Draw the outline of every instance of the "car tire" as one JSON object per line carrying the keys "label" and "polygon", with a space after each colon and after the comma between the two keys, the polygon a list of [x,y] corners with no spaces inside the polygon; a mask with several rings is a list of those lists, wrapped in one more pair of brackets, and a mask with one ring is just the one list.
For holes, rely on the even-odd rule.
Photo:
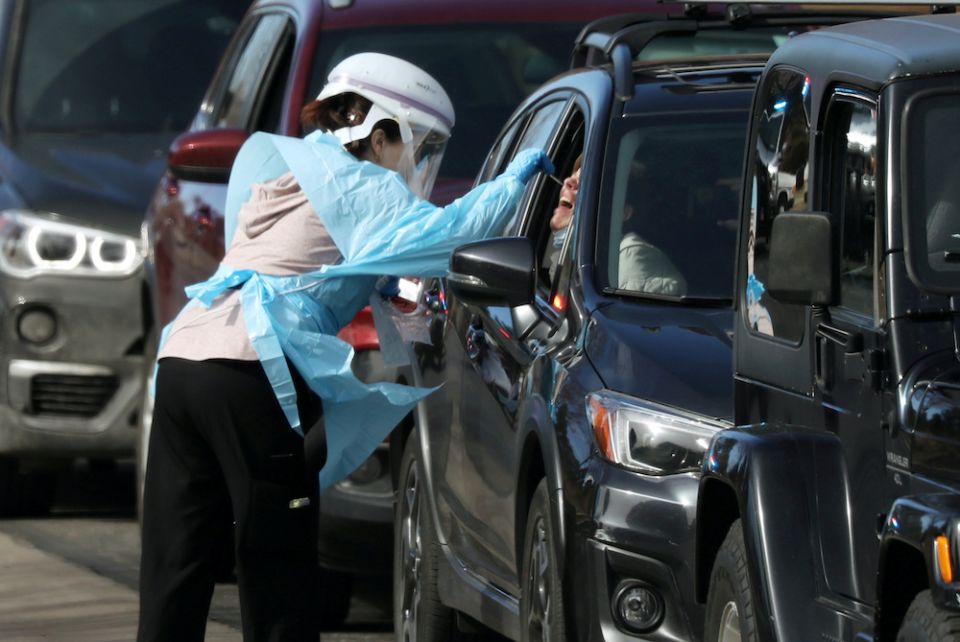
{"label": "car tire", "polygon": [[13,517],[38,516],[47,514],[52,506],[56,493],[57,477],[55,472],[22,473],[18,459],[14,457],[2,456],[0,460],[0,517]]}
{"label": "car tire", "polygon": [[521,619],[521,641],[526,642],[562,642],[566,639],[563,609],[563,589],[554,537],[554,531],[547,481],[542,479],[534,492],[528,512],[524,537],[521,583],[520,613]]}
{"label": "car tire", "polygon": [[328,631],[337,629],[344,623],[349,615],[353,590],[353,575],[334,570],[319,568],[319,591],[320,599],[317,616],[321,630]]}
{"label": "car tire", "polygon": [[755,614],[741,522],[737,520],[733,524],[719,550],[711,573],[706,612],[706,625],[704,639],[708,642],[730,642],[735,641],[756,642],[757,638]]}
{"label": "car tire", "polygon": [[438,587],[438,572],[442,554],[424,498],[422,465],[419,461],[419,436],[415,429],[407,441],[403,452],[395,504],[393,597],[394,601],[394,628],[398,642],[438,642],[456,639],[453,610],[441,604]]}
{"label": "car tire", "polygon": [[897,642],[960,642],[960,613],[952,612],[937,608],[933,602],[930,590],[924,590],[917,594],[908,609],[896,638]]}

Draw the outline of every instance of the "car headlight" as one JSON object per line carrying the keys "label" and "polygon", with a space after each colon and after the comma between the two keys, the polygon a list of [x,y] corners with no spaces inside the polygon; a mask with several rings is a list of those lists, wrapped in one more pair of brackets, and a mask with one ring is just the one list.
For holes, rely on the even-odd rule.
{"label": "car headlight", "polygon": [[137,270],[143,261],[135,238],[56,220],[21,210],[5,210],[0,213],[0,270],[16,276],[27,277],[43,274],[59,274],[75,276],[126,276]]}
{"label": "car headlight", "polygon": [[605,458],[629,469],[649,474],[664,475],[699,470],[713,434],[731,424],[609,391],[588,394],[586,400],[587,414],[595,435],[597,446]]}

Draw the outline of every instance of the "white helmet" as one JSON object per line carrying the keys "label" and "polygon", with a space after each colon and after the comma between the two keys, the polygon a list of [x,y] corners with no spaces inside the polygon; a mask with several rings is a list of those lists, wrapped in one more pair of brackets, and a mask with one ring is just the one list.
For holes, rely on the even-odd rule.
{"label": "white helmet", "polygon": [[332,69],[317,99],[321,100],[343,93],[355,93],[371,101],[371,108],[362,122],[331,132],[344,144],[363,139],[370,135],[375,125],[382,120],[389,119],[398,123],[405,149],[400,170],[412,190],[424,199],[428,197],[437,175],[445,147],[455,121],[454,109],[446,92],[434,78],[418,67],[402,59],[379,53],[359,53],[346,58]]}

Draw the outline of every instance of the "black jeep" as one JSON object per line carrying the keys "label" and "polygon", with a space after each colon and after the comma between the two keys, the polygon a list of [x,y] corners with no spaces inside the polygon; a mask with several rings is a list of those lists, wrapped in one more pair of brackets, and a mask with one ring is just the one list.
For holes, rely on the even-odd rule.
{"label": "black jeep", "polygon": [[[781,47],[768,61],[754,101],[742,203],[735,319],[735,427],[716,434],[705,458],[696,518],[696,598],[707,602],[706,640],[960,641],[960,288],[960,16],[942,15],[861,22],[799,36]],[[785,207],[776,187],[786,176],[790,196]]]}

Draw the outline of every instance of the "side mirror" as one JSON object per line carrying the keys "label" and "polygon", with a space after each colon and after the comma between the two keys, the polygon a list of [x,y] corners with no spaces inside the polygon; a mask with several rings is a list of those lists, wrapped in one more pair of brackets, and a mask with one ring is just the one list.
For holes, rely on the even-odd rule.
{"label": "side mirror", "polygon": [[479,305],[514,307],[531,303],[534,299],[536,280],[536,265],[533,247],[527,237],[509,237],[483,240],[458,247],[451,256],[447,283],[452,293],[464,302]]}
{"label": "side mirror", "polygon": [[234,159],[249,135],[245,129],[214,129],[182,134],[173,141],[168,156],[168,169],[175,178],[203,182],[227,182]]}
{"label": "side mirror", "polygon": [[836,284],[838,273],[833,246],[831,222],[828,215],[823,213],[782,213],[774,218],[770,243],[768,276],[766,288],[771,297],[783,302],[807,305],[833,305],[838,288]]}

